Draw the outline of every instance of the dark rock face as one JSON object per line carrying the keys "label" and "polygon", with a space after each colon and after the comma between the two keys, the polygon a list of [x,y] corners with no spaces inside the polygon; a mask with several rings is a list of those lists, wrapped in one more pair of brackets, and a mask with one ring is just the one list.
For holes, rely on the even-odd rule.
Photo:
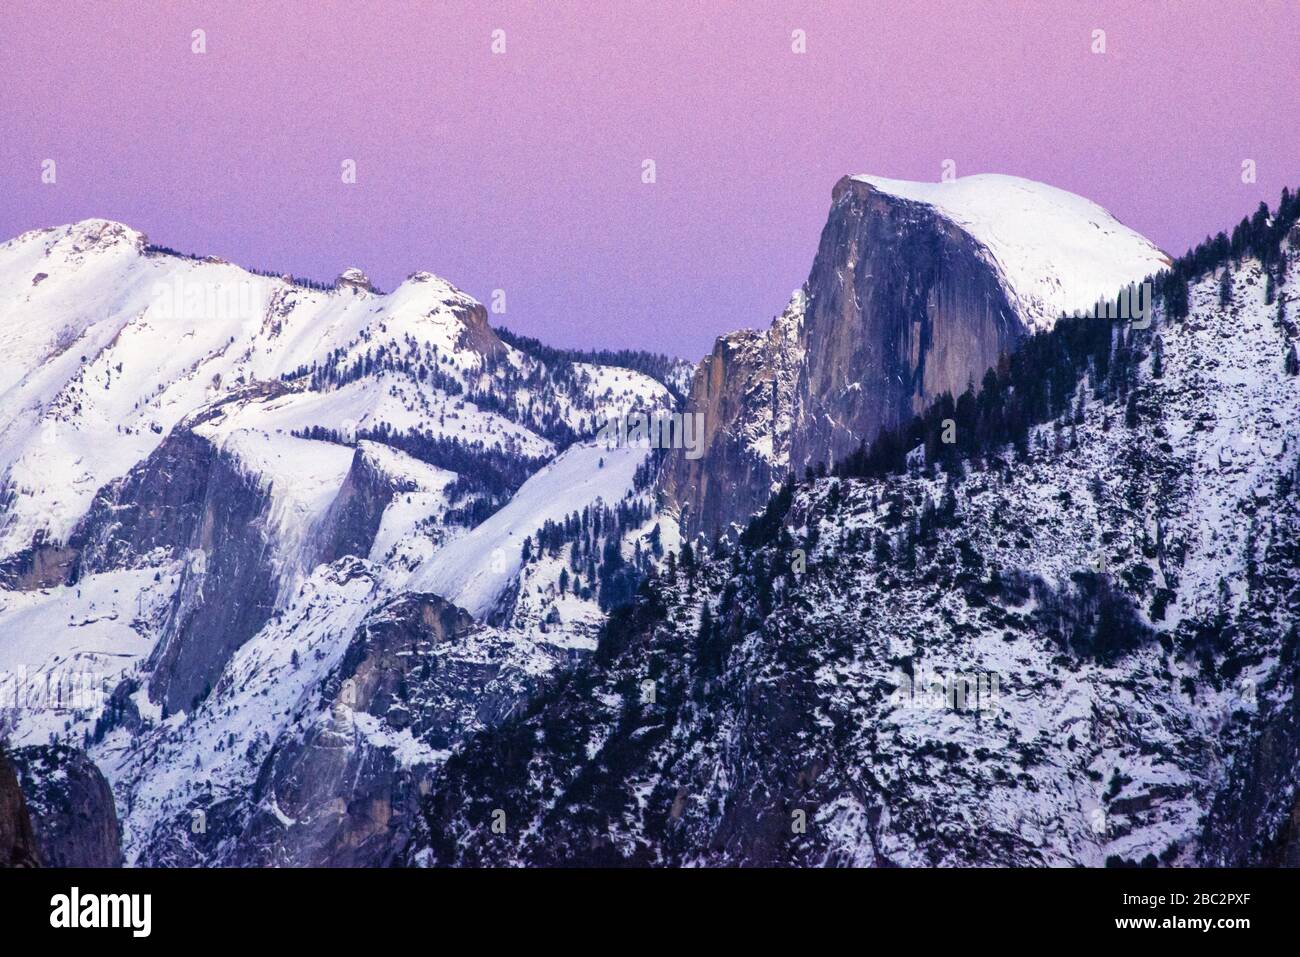
{"label": "dark rock face", "polygon": [[15,590],[33,590],[67,584],[77,579],[80,552],[74,547],[46,543],[39,539],[29,548],[0,562],[0,588]]}
{"label": "dark rock face", "polygon": [[181,582],[153,658],[155,666],[149,693],[172,711],[186,708],[215,681],[230,653],[257,631],[271,613],[278,582],[265,561],[267,542],[258,520],[268,505],[267,494],[227,456],[189,428],[216,413],[215,408],[177,427],[146,459],[120,479],[102,488],[65,547],[43,546],[23,554],[5,578],[10,587],[41,587],[72,582],[79,575],[187,558]]}
{"label": "dark rock face", "polygon": [[[251,863],[356,866],[392,863],[406,844],[419,814],[420,802],[430,789],[435,753],[450,750],[469,732],[491,727],[533,693],[536,686],[507,660],[504,648],[484,654],[467,653],[478,638],[493,639],[467,612],[433,595],[407,595],[376,612],[362,626],[323,691],[331,709],[299,740],[290,740],[271,757],[260,776],[254,798],[258,805],[240,842],[252,853]],[[294,820],[287,827],[281,814]]]}
{"label": "dark rock face", "polygon": [[471,305],[456,303],[451,306],[451,311],[464,325],[457,347],[471,349],[486,358],[497,358],[504,354],[505,346],[492,329],[489,322],[486,308],[478,303]]}
{"label": "dark rock face", "polygon": [[82,750],[59,745],[27,747],[15,750],[13,758],[30,815],[41,862],[49,867],[119,867],[122,862],[119,826],[112,791],[102,773]]}
{"label": "dark rock face", "polygon": [[421,796],[428,788],[427,771],[403,767],[390,750],[371,746],[354,725],[344,705],[339,705],[331,716],[310,728],[302,741],[288,741],[264,766],[252,799],[259,802],[238,837],[238,857],[231,862],[245,866],[388,866],[409,831]]}
{"label": "dark rock face", "polygon": [[138,708],[132,696],[140,689],[140,681],[132,676],[121,680],[109,695],[106,705],[96,721],[92,737],[92,744],[100,743],[105,735],[118,728],[124,728],[134,734],[143,729],[145,725]]}
{"label": "dark rock face", "polygon": [[[215,450],[202,452],[195,446],[195,456],[187,461],[195,471],[205,471],[206,480],[191,483],[193,489],[203,488],[203,498],[197,505],[198,518],[189,529],[188,556],[177,592],[162,629],[162,637],[151,657],[153,672],[149,687],[151,699],[163,703],[168,711],[187,710],[211,689],[230,655],[261,628],[273,612],[279,582],[269,563],[271,547],[261,519],[269,507],[269,496],[255,478],[244,473],[230,457]],[[170,499],[169,483],[161,472],[158,486],[143,491],[137,501],[148,503]]]}
{"label": "dark rock face", "polygon": [[[486,685],[499,668],[471,668],[461,673],[459,661],[436,661],[429,656],[441,646],[445,648],[463,641],[477,626],[470,614],[434,595],[410,595],[399,598],[362,626],[345,654],[338,671],[327,684],[326,695],[340,701],[351,695],[352,707],[383,719],[393,730],[411,729],[418,737],[436,748],[445,748],[456,735],[455,716],[445,695],[455,689]],[[422,698],[413,708],[411,684],[443,693],[430,698]],[[344,685],[351,681],[353,690],[345,694]],[[434,675],[451,670],[452,675]]]}
{"label": "dark rock face", "polygon": [[34,867],[40,864],[39,854],[24,796],[13,766],[5,752],[0,749],[0,867]]}
{"label": "dark rock face", "polygon": [[926,206],[879,193],[868,184],[844,178],[835,186],[832,209],[808,283],[808,304],[802,339],[806,356],[796,389],[796,418],[790,459],[795,467],[838,459],[873,439],[880,429],[907,421],[943,392],[959,395],[1012,347],[1026,329],[1008,300],[996,268],[967,233]]}
{"label": "dark rock face", "polygon": [[846,177],[837,184],[812,270],[802,293],[767,332],[724,335],[698,369],[685,410],[705,414],[705,455],[694,462],[673,455],[660,476],[665,504],[682,516],[686,532],[712,537],[734,523],[744,523],[788,472],[835,461],[874,439],[880,429],[908,421],[944,391],[958,395],[1011,349],[1027,328],[1009,301],[996,267],[970,235],[925,205],[903,200]]}
{"label": "dark rock face", "polygon": [[[1234,763],[1227,776],[1228,780],[1208,814],[1202,838],[1206,863],[1233,867],[1266,865],[1300,867],[1300,700],[1293,694],[1246,748],[1244,759]],[[1292,688],[1300,687],[1300,671],[1293,647],[1289,678]],[[1289,573],[1296,574],[1294,561]]]}
{"label": "dark rock face", "polygon": [[[142,463],[121,480],[103,489],[74,537],[82,567],[89,572],[185,558],[178,590],[162,627],[162,637],[151,661],[150,697],[173,711],[187,709],[211,690],[230,655],[261,628],[274,612],[283,574],[272,565],[274,546],[265,518],[270,507],[269,492],[231,456],[188,428],[178,428]],[[367,555],[385,508],[401,486],[359,450],[341,491],[312,537],[308,565],[347,555]]]}
{"label": "dark rock face", "polygon": [[148,557],[179,558],[191,547],[202,521],[218,452],[207,440],[186,429],[177,429],[149,456],[121,479],[100,490],[73,538],[82,553],[82,566],[87,574],[114,569],[134,567]]}
{"label": "dark rock face", "polygon": [[385,509],[399,492],[413,491],[385,472],[366,451],[364,445],[358,448],[344,482],[314,535],[315,547],[314,562],[327,563],[348,555],[364,558],[368,555],[380,526]]}
{"label": "dark rock face", "polygon": [[1264,863],[1270,866],[1290,867],[1291,868],[1300,867],[1300,794],[1293,801],[1279,829],[1278,837],[1270,854],[1266,856]]}
{"label": "dark rock face", "polygon": [[688,532],[714,534],[762,507],[787,470],[794,392],[801,355],[799,337],[803,301],[799,295],[766,333],[747,331],[719,337],[712,354],[704,358],[697,369],[686,404],[688,413],[703,415],[703,456],[691,460],[680,450],[669,450],[661,475],[663,500],[677,509]]}

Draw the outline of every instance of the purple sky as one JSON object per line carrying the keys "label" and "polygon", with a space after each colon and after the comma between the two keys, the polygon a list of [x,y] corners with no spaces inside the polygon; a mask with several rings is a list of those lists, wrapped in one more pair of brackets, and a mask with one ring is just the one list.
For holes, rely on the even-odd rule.
{"label": "purple sky", "polygon": [[[410,3],[185,4],[67,4],[7,0],[0,31],[0,237],[97,215],[128,222],[160,244],[326,280],[357,264],[385,289],[426,267],[486,302],[495,288],[506,289],[508,313],[493,321],[565,346],[644,346],[695,358],[724,330],[765,325],[807,275],[836,180],[847,172],[935,180],[945,157],[956,161],[958,175],[995,171],[1038,179],[1088,196],[1175,253],[1300,183],[1300,3],[988,3],[790,2]],[[341,183],[340,162],[356,159],[358,184]],[[791,53],[791,30],[807,31],[807,54]],[[1241,183],[1241,162],[1257,161],[1258,183]],[[39,182],[46,157],[57,162],[57,184]],[[206,30],[207,54],[192,54],[190,33]],[[641,184],[641,162],[655,159],[657,183]],[[1106,30],[1106,54],[1090,52],[1092,30]],[[506,30],[506,54],[489,50],[494,28]]]}

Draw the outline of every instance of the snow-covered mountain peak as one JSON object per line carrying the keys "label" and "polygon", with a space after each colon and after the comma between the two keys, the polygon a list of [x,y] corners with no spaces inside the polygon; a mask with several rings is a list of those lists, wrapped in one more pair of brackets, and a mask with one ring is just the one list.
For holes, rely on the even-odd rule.
{"label": "snow-covered mountain peak", "polygon": [[[668,391],[647,376],[591,366],[553,377],[535,357],[506,346],[491,328],[486,307],[444,279],[421,270],[389,293],[378,292],[359,268],[346,269],[332,287],[150,245],[143,234],[120,223],[95,219],[25,234],[0,246],[0,351],[8,358],[0,373],[0,560],[29,551],[36,535],[63,542],[100,489],[150,456],[174,427],[264,431],[273,434],[321,430],[328,437],[354,437],[358,431],[379,430],[445,444],[439,448],[492,448],[493,454],[526,457],[530,469],[557,452],[556,443],[589,431],[597,404],[659,407]],[[69,473],[71,482],[49,480]]]}
{"label": "snow-covered mountain peak", "polygon": [[411,274],[395,289],[386,296],[391,300],[406,300],[426,302],[431,305],[442,304],[453,305],[463,309],[482,308],[476,299],[447,280],[431,272],[422,270]]}
{"label": "snow-covered mountain peak", "polygon": [[348,267],[338,276],[335,282],[335,289],[350,288],[356,291],[374,292],[375,290],[369,278],[359,267]]}
{"label": "snow-covered mountain peak", "polygon": [[959,395],[1027,334],[1052,328],[1062,315],[1085,309],[1166,268],[1168,260],[1160,250],[1092,202],[1046,185],[1008,176],[980,175],[945,183],[913,183],[866,175],[840,179],[807,282],[767,333],[740,332],[722,336],[694,380],[687,407],[708,421],[703,466],[674,461],[663,483],[668,500],[692,532],[713,536],[762,506],[786,473],[838,460],[874,438],[880,428],[907,421],[944,393]]}
{"label": "snow-covered mountain peak", "polygon": [[1116,220],[1107,210],[1090,200],[1040,182],[1002,174],[977,174],[945,182],[913,182],[865,174],[850,177],[882,194],[931,207],[975,239],[992,256],[1032,329],[1049,328],[1062,313],[1088,309],[1101,299],[1113,297],[1120,288],[1163,270],[1170,263],[1169,257],[1143,236]]}
{"label": "snow-covered mountain peak", "polygon": [[148,241],[144,233],[118,222],[97,218],[92,218],[69,224],[30,230],[0,245],[0,255],[21,257],[35,268],[46,266],[39,272],[49,274],[48,266],[63,263],[74,265],[84,262],[86,257],[110,252],[134,256],[144,254]]}
{"label": "snow-covered mountain peak", "polygon": [[123,223],[99,218],[91,218],[54,229],[54,233],[58,236],[57,243],[66,243],[73,250],[78,252],[110,248],[121,244],[142,252],[147,242],[145,234]]}

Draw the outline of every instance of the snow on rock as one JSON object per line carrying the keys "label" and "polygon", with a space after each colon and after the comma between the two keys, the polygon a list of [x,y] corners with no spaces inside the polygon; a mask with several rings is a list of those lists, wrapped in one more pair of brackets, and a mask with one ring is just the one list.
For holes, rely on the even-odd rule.
{"label": "snow on rock", "polygon": [[435,467],[382,444],[364,441],[357,444],[360,452],[371,459],[399,488],[384,511],[369,554],[370,560],[381,563],[396,562],[398,550],[411,554],[412,538],[428,543],[429,548],[418,557],[425,558],[432,554],[434,542],[431,535],[422,535],[421,530],[429,522],[445,512],[448,506],[447,489],[457,478],[456,473]]}
{"label": "snow on rock", "polygon": [[469,533],[435,553],[432,559],[413,574],[409,586],[412,591],[430,591],[480,617],[488,613],[520,570],[523,540],[547,520],[558,521],[574,511],[600,500],[608,504],[616,503],[633,488],[634,473],[647,456],[647,449],[625,447],[609,449],[596,445],[575,445],[528,480],[509,503]]}
{"label": "snow on rock", "polygon": [[[347,274],[342,288],[330,292],[259,274],[216,260],[175,255],[148,247],[142,235],[118,223],[92,219],[66,227],[29,232],[0,245],[0,349],[7,357],[0,374],[0,485],[15,493],[0,518],[0,557],[28,548],[37,532],[56,542],[64,541],[96,492],[147,456],[179,421],[251,382],[288,379],[328,366],[349,382],[316,383],[315,395],[291,399],[262,410],[273,428],[389,426],[398,431],[417,429],[546,456],[554,451],[547,440],[453,395],[477,378],[488,355],[503,352],[478,303],[440,279],[409,280],[388,296],[365,291],[364,276]],[[393,365],[404,371],[384,377]]]}
{"label": "snow on rock", "polygon": [[158,637],[156,623],[176,588],[173,568],[113,571],[87,577],[75,584],[25,592],[0,591],[0,726],[12,731],[15,744],[45,743],[52,732],[60,732],[74,713],[95,714],[121,677],[131,672],[151,652]]}
{"label": "snow on rock", "polygon": [[1098,300],[1113,297],[1120,288],[1163,270],[1170,258],[1138,233],[1123,225],[1102,207],[1075,194],[1031,180],[1000,174],[978,174],[938,183],[897,180],[866,174],[852,177],[882,193],[929,206],[966,231],[992,255],[1032,329],[1049,328],[1062,313],[1091,309]]}
{"label": "snow on rock", "polygon": [[120,807],[125,808],[123,844],[129,863],[156,825],[203,793],[224,797],[247,794],[266,755],[277,738],[319,700],[321,680],[337,665],[356,628],[374,601],[376,584],[372,569],[353,559],[317,569],[286,608],[234,654],[213,692],[192,715],[175,715],[147,737],[149,747],[141,747],[125,729],[112,732],[92,752],[113,785]]}
{"label": "snow on rock", "polygon": [[287,435],[231,428],[223,425],[204,424],[194,430],[234,457],[247,474],[255,476],[269,496],[270,506],[264,519],[267,537],[276,551],[274,566],[279,573],[280,591],[279,604],[311,569],[310,533],[321,520],[337,495],[353,459],[354,450],[346,446],[297,438]]}

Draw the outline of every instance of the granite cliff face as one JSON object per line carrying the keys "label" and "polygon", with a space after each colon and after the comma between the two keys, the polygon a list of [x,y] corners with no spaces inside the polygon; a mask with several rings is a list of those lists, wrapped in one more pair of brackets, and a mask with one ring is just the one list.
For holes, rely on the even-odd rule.
{"label": "granite cliff face", "polygon": [[665,506],[679,515],[686,533],[713,535],[748,519],[786,473],[834,461],[874,439],[879,430],[908,420],[944,392],[957,396],[973,384],[1029,331],[1048,328],[1062,311],[1082,309],[1157,270],[1168,260],[1156,248],[1083,199],[1036,183],[1003,176],[977,176],[942,184],[907,183],[870,177],[843,177],[833,191],[831,209],[806,286],[766,333],[748,332],[725,335],[697,370],[686,410],[705,414],[706,453],[697,462],[670,455],[661,480]]}
{"label": "granite cliff face", "polygon": [[171,712],[187,709],[213,685],[230,653],[261,627],[273,610],[278,578],[267,561],[268,542],[262,519],[269,507],[269,495],[234,459],[208,438],[186,427],[178,427],[150,456],[123,479],[103,489],[71,541],[80,547],[85,574],[179,560],[178,584],[160,625],[161,639],[154,652],[150,696]]}
{"label": "granite cliff face", "polygon": [[397,494],[417,491],[418,486],[407,477],[394,474],[386,469],[378,447],[370,443],[361,443],[337,495],[314,533],[311,545],[312,562],[329,563],[345,556],[367,557],[374,543],[385,511]]}
{"label": "granite cliff face", "polygon": [[24,797],[13,766],[5,752],[0,749],[0,867],[34,867],[40,864],[37,847]]}
{"label": "granite cliff face", "polygon": [[368,555],[386,509],[398,491],[415,491],[413,480],[387,471],[382,447],[363,441],[353,453],[340,448],[336,459],[351,462],[328,508],[291,537],[296,547],[286,547],[279,527],[276,482],[268,482],[238,443],[228,443],[224,433],[211,431],[229,406],[255,405],[287,394],[285,387],[271,383],[240,391],[238,398],[183,421],[144,462],[101,491],[69,542],[77,555],[76,570],[87,575],[172,561],[179,564],[176,588],[158,626],[160,638],[151,661],[150,697],[171,712],[190,709],[213,688],[232,653],[259,630],[276,611],[278,601],[308,568],[343,557]]}
{"label": "granite cliff face", "polygon": [[687,412],[702,414],[704,455],[695,459],[670,452],[660,478],[665,501],[678,508],[684,528],[694,531],[716,531],[760,508],[788,468],[794,395],[804,353],[801,338],[806,301],[801,289],[767,332],[740,331],[719,338],[712,353],[699,363],[687,400]]}
{"label": "granite cliff face", "polygon": [[959,394],[1014,345],[1026,326],[1011,303],[999,273],[973,237],[931,207],[897,198],[847,177],[835,187],[832,209],[808,283],[809,299],[802,340],[805,357],[795,390],[796,409],[790,462],[796,467],[836,460],[874,438],[879,429],[908,420],[944,392]]}
{"label": "granite cliff face", "polygon": [[80,553],[74,548],[47,542],[44,535],[37,533],[29,547],[14,554],[0,562],[0,587],[13,590],[28,590],[44,588],[74,581],[77,575],[77,563]]}
{"label": "granite cliff face", "polygon": [[119,826],[112,792],[104,776],[84,751],[60,745],[19,748],[13,754],[13,761],[25,799],[41,864],[50,867],[119,867],[122,862]]}

